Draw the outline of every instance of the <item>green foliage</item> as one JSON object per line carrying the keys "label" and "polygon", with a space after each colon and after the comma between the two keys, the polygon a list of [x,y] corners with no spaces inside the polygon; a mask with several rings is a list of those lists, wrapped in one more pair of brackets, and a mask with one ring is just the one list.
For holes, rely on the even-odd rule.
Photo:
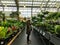
{"label": "green foliage", "polygon": [[45,16],[44,15],[39,13],[38,16],[39,17],[41,18]]}
{"label": "green foliage", "polygon": [[18,13],[16,12],[12,12],[10,15],[11,18],[17,17],[18,15]]}
{"label": "green foliage", "polygon": [[[42,28],[46,28],[47,31],[51,32],[51,33],[60,34],[60,25],[57,25],[57,22],[56,22],[58,19],[60,19],[60,12],[50,12],[50,13],[49,12],[43,12],[43,14],[40,13],[39,14],[37,14],[37,17],[33,17],[32,21],[33,20],[33,25],[37,27],[42,27]],[[46,17],[44,17],[44,14],[47,14],[47,16]],[[45,20],[43,20],[43,17],[45,18]],[[35,19],[36,21],[34,21]],[[48,14],[47,13],[48,13]]]}
{"label": "green foliage", "polygon": [[[6,39],[7,38],[13,33],[15,32],[13,31],[17,31],[19,28],[23,28],[24,24],[23,22],[15,20],[9,20],[5,21],[2,21],[0,25],[0,40],[2,38]],[[16,28],[16,30],[12,30],[12,26],[15,26]],[[11,29],[9,31],[9,26]]]}
{"label": "green foliage", "polygon": [[55,32],[56,34],[60,34],[60,25],[56,25],[55,28]]}
{"label": "green foliage", "polygon": [[50,12],[47,17],[46,19],[54,19],[57,14],[57,12]]}
{"label": "green foliage", "polygon": [[36,16],[32,17],[32,21],[33,21],[37,18],[35,17]]}
{"label": "green foliage", "polygon": [[5,14],[1,12],[0,11],[0,16],[3,20],[4,22],[5,20]]}
{"label": "green foliage", "polygon": [[6,38],[5,37],[7,33],[7,27],[5,27],[0,33],[0,39],[2,38]]}
{"label": "green foliage", "polygon": [[55,17],[56,19],[60,18],[60,13],[59,11]]}

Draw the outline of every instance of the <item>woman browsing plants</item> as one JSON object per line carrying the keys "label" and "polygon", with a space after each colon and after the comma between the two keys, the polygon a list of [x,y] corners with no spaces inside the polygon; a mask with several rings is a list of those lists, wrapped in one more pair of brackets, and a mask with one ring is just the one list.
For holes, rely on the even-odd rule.
{"label": "woman browsing plants", "polygon": [[27,28],[26,32],[27,36],[27,43],[31,42],[30,41],[29,38],[32,30],[31,29],[31,23],[29,19],[27,22]]}

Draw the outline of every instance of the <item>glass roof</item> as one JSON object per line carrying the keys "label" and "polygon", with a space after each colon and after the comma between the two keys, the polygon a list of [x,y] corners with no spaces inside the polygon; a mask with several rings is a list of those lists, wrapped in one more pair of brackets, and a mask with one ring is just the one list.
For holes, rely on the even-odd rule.
{"label": "glass roof", "polygon": [[[16,6],[15,1],[13,0],[1,0],[0,6],[2,2],[3,5],[7,4],[5,5],[9,6],[13,6],[11,7]],[[44,4],[45,6],[48,0],[33,0],[33,6],[41,6],[41,3],[44,7]],[[24,6],[24,5],[28,6],[32,6],[32,0],[19,0],[19,6]],[[56,3],[59,3],[60,5],[60,0],[50,0],[47,5],[50,5],[48,6],[52,5],[56,5]]]}
{"label": "glass roof", "polygon": [[[33,7],[33,14],[35,15],[36,14],[42,10],[44,10],[46,8],[47,11],[53,11],[51,10],[57,11],[57,8],[60,7],[60,0],[33,0],[33,6],[32,5],[32,0],[18,0],[19,2],[18,1],[19,5],[19,10],[21,13],[21,15],[25,15],[27,17],[26,15],[31,15],[31,7]],[[17,11],[17,6],[16,8],[15,0],[1,0],[0,3],[0,11],[13,11]],[[4,7],[4,10],[3,9]],[[60,11],[60,8],[59,9]]]}

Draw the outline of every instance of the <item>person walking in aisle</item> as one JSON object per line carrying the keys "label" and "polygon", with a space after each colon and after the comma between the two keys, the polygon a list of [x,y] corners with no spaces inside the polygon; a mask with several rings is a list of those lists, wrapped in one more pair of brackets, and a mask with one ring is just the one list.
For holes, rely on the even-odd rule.
{"label": "person walking in aisle", "polygon": [[31,23],[29,19],[27,22],[27,28],[26,32],[27,36],[27,43],[30,43],[31,41],[29,38],[32,30],[31,25]]}

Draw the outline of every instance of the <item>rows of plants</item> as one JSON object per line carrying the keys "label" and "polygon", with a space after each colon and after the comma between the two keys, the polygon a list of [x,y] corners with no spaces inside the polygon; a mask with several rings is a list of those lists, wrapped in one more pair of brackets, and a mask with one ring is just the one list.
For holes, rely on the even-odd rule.
{"label": "rows of plants", "polygon": [[45,11],[47,12],[42,12],[38,14],[37,13],[37,17],[32,17],[33,24],[32,22],[33,26],[37,26],[35,27],[42,29],[44,31],[50,32],[51,33],[59,37],[60,37],[60,12],[49,12]]}
{"label": "rows of plants", "polygon": [[[20,21],[16,20],[7,20],[3,21],[0,21],[0,42],[1,43],[1,41],[3,41],[2,45],[3,43],[4,45],[4,40],[5,42],[8,41],[14,37],[20,30],[21,29],[24,27],[24,23]],[[0,44],[0,45],[1,45],[1,44]]]}

